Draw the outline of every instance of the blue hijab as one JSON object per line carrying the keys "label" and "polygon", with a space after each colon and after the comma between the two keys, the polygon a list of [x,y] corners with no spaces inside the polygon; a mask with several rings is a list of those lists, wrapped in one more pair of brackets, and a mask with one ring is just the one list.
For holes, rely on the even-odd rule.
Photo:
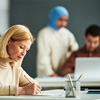
{"label": "blue hijab", "polygon": [[65,8],[61,6],[57,6],[55,7],[50,11],[49,16],[50,23],[47,25],[55,30],[59,30],[56,26],[55,24],[58,19],[63,15],[67,15],[68,19],[69,18],[69,14],[66,8]]}

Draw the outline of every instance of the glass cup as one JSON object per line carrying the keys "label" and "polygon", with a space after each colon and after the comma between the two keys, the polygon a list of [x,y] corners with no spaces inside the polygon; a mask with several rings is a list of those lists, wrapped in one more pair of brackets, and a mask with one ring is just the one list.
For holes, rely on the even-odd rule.
{"label": "glass cup", "polygon": [[75,98],[79,98],[80,96],[80,81],[74,80],[76,81],[65,81],[66,86],[65,84],[65,92],[66,90],[65,94],[66,99],[67,98],[71,97]]}

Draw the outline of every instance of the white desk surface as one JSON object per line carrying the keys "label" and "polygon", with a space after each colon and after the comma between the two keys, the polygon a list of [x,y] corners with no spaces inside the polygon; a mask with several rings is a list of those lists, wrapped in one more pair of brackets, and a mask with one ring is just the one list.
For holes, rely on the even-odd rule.
{"label": "white desk surface", "polygon": [[[75,99],[77,98],[67,98],[60,96],[0,96],[0,100],[95,100],[100,100],[100,94],[87,94],[87,91],[81,91],[81,94],[80,99],[79,98]],[[58,94],[56,93],[60,94],[58,93],[63,94],[65,94],[65,91],[63,90],[47,90],[49,91],[44,91],[47,95],[49,93],[55,94],[54,93],[55,93]],[[43,92],[43,91],[42,91],[42,92]]]}
{"label": "white desk surface", "polygon": [[[42,85],[40,86],[47,87],[65,87],[65,81],[67,81],[69,80],[65,77],[46,77],[44,78],[36,78],[36,80]],[[82,87],[89,86],[87,87],[92,86],[99,86],[100,88],[100,79],[82,79],[80,80],[81,84]]]}

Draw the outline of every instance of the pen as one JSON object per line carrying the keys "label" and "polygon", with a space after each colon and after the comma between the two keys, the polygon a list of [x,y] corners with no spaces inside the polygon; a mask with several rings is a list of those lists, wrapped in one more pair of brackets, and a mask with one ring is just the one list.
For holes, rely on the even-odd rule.
{"label": "pen", "polygon": [[[26,76],[25,74],[24,77],[31,83],[32,83]],[[40,92],[41,94],[41,91]]]}

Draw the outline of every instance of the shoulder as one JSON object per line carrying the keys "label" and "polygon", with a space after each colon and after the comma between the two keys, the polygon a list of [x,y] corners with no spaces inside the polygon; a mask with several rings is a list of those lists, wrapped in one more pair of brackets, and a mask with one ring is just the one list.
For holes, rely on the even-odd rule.
{"label": "shoulder", "polygon": [[84,51],[84,47],[83,47],[78,50],[77,51],[77,52],[81,52],[80,53]]}
{"label": "shoulder", "polygon": [[81,48],[73,52],[74,55],[78,55],[83,53],[84,52],[84,48],[85,47]]}
{"label": "shoulder", "polygon": [[49,27],[44,27],[46,28],[41,29],[38,34],[37,39],[37,41],[42,40],[46,41],[50,41],[50,40],[54,35],[54,30],[53,29]]}
{"label": "shoulder", "polygon": [[76,54],[81,53],[84,51],[84,48],[80,48],[77,50],[72,52],[72,54]]}
{"label": "shoulder", "polygon": [[63,27],[64,28],[59,29],[62,31],[64,31],[70,34],[74,34],[68,29]]}
{"label": "shoulder", "polygon": [[46,28],[41,29],[38,34],[39,35],[48,35],[52,33],[53,31],[53,29],[49,27],[44,27]]}
{"label": "shoulder", "polygon": [[65,28],[61,28],[60,32],[61,30],[61,32],[69,37],[74,37],[74,35],[69,29]]}

